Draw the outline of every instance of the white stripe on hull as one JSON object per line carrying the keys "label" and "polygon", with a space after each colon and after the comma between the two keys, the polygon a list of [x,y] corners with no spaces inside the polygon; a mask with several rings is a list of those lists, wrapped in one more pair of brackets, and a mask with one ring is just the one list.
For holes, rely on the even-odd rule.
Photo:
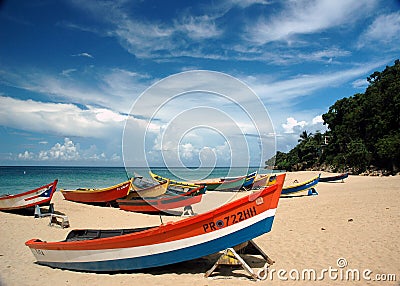
{"label": "white stripe on hull", "polygon": [[209,241],[211,241],[235,232],[275,215],[276,209],[272,209],[238,223],[228,226],[212,232],[192,237],[156,244],[135,247],[112,249],[88,250],[39,250],[31,249],[38,262],[60,262],[64,263],[79,262],[90,262],[105,261],[119,259],[140,257],[162,253],[166,253],[176,250],[194,246]]}
{"label": "white stripe on hull", "polygon": [[46,191],[52,191],[50,190],[42,189],[34,193],[27,195],[29,196],[24,196],[6,199],[7,200],[0,200],[0,208],[17,208],[33,204],[35,205],[44,201],[48,200],[49,197],[38,197],[34,199],[29,199],[29,198],[40,195]]}

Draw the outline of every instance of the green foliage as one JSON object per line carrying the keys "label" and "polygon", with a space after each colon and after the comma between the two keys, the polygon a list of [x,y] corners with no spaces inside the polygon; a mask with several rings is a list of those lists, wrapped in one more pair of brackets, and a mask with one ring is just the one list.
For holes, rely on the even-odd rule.
{"label": "green foliage", "polygon": [[[302,169],[323,164],[332,166],[337,169],[349,169],[357,173],[364,171],[371,165],[396,172],[400,164],[400,61],[396,60],[394,66],[387,66],[383,72],[375,72],[367,78],[369,85],[364,94],[361,93],[336,101],[322,117],[329,130],[324,134],[319,133],[313,134],[303,131],[298,140],[299,144],[288,153],[279,152],[276,157],[276,166],[285,170]],[[325,147],[323,140],[325,136],[329,136],[329,144]]]}
{"label": "green foliage", "polygon": [[346,165],[350,166],[356,174],[357,173],[361,171],[365,171],[370,164],[372,158],[372,154],[371,153],[367,148],[364,143],[360,138],[356,138],[358,139],[352,140],[350,141],[347,146],[346,159]]}
{"label": "green foliage", "polygon": [[394,132],[388,135],[386,135],[382,138],[377,141],[376,145],[377,153],[379,157],[379,159],[383,162],[387,160],[390,162],[394,171],[397,171],[399,166],[400,166],[400,132],[398,129],[397,132]]}

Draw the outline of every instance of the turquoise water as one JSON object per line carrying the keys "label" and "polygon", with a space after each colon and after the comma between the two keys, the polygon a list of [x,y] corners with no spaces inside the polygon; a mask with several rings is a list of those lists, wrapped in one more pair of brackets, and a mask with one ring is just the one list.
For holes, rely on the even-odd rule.
{"label": "turquoise water", "polygon": [[[147,168],[142,168],[126,169],[122,167],[62,167],[40,166],[9,166],[11,167],[0,166],[0,194],[15,194],[31,190],[51,182],[58,178],[57,189],[74,189],[82,187],[89,188],[101,188],[111,186],[127,180],[135,172],[145,177],[149,177]],[[152,168],[153,172],[159,175],[175,179],[185,180],[244,175],[253,171],[257,170],[261,173],[266,173],[268,170],[259,170],[255,167],[251,168],[224,168],[207,168],[197,169],[175,168]]]}

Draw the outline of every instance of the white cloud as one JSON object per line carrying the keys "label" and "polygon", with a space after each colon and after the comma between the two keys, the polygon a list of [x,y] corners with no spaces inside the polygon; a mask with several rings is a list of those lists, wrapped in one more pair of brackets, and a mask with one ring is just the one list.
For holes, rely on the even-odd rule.
{"label": "white cloud", "polygon": [[358,79],[352,82],[353,89],[354,88],[364,88],[368,87],[369,83],[368,83],[367,79]]}
{"label": "white cloud", "polygon": [[[277,114],[272,114],[273,120],[276,124],[277,140],[277,150],[287,152],[291,149],[298,144],[299,135],[305,130],[309,133],[315,134],[318,131],[322,133],[326,132],[327,128],[323,123],[321,112],[326,112],[326,110],[302,110],[297,112],[289,109],[283,109],[285,110],[280,110],[281,112]],[[288,113],[292,115],[289,117],[284,117]]]}
{"label": "white cloud", "polygon": [[64,70],[60,73],[64,76],[70,76],[70,74],[77,71],[77,69],[67,69],[65,70]]}
{"label": "white cloud", "polygon": [[59,75],[49,74],[40,70],[24,69],[14,69],[0,70],[0,76],[3,84],[41,94],[50,97],[52,101],[71,102],[86,105],[102,106],[123,113],[128,113],[130,107],[135,100],[151,83],[149,75],[112,67],[111,69],[90,69],[83,72],[76,69],[65,70]]}
{"label": "white cloud", "polygon": [[126,120],[126,116],[120,114],[107,109],[101,108],[92,108],[93,111],[97,120],[101,122],[121,122]]}
{"label": "white cloud", "polygon": [[[207,39],[219,37],[223,32],[214,22],[215,16],[207,14],[196,16],[180,13],[172,23],[159,21],[142,20],[128,13],[129,9],[126,9],[126,3],[104,2],[106,1],[90,2],[72,1],[77,7],[89,11],[92,15],[110,25],[110,27],[107,32],[101,32],[105,35],[115,37],[126,50],[136,56],[144,58],[156,58],[160,56],[164,59],[172,55],[181,54],[183,51],[188,52],[190,43],[189,40],[202,41]],[[82,27],[75,25],[69,25],[70,27],[82,29]]]}
{"label": "white cloud", "polygon": [[363,47],[367,45],[379,46],[383,43],[384,44],[390,44],[394,48],[398,50],[400,43],[400,12],[389,14],[378,16],[374,21],[368,28],[360,37],[358,44],[359,48]]}
{"label": "white cloud", "polygon": [[72,55],[73,56],[81,57],[94,58],[91,54],[85,52],[81,53]]}
{"label": "white cloud", "polygon": [[287,118],[287,122],[286,124],[282,124],[283,130],[284,128],[284,133],[294,133],[294,128],[298,127],[301,128],[302,128],[307,125],[307,123],[306,121],[302,121],[298,122],[297,120],[292,117],[288,117],[290,118]]}
{"label": "white cloud", "polygon": [[386,63],[386,61],[382,61],[380,62],[373,62],[351,68],[330,73],[320,74],[309,74],[299,75],[290,79],[282,80],[275,79],[268,76],[259,75],[256,77],[245,78],[244,81],[248,83],[258,96],[260,96],[267,105],[280,103],[289,106],[294,103],[294,99],[309,95],[321,89],[336,87],[360,76],[365,76],[372,70]]}
{"label": "white cloud", "polygon": [[21,100],[8,97],[0,96],[0,125],[6,126],[28,131],[58,134],[73,136],[77,136],[99,138],[107,138],[114,134],[121,134],[126,116],[108,109],[87,106],[87,109],[82,109],[73,104],[51,103],[40,102],[31,100]]}
{"label": "white cloud", "polygon": [[195,16],[189,16],[183,17],[180,22],[175,22],[175,29],[183,32],[189,37],[195,40],[200,40],[209,38],[213,38],[217,37],[221,35],[222,31],[218,29],[213,19],[206,15],[201,16],[193,17]]}
{"label": "white cloud", "polygon": [[40,151],[39,156],[38,154],[38,159],[43,161],[48,160],[75,161],[81,159],[77,146],[68,138],[65,138],[63,144],[57,143],[49,150],[45,151]]}
{"label": "white cloud", "polygon": [[18,159],[25,160],[31,160],[35,158],[35,156],[33,152],[26,151],[23,153],[19,153],[18,155]]}
{"label": "white cloud", "polygon": [[228,3],[234,4],[242,8],[246,8],[255,4],[268,5],[272,2],[264,0],[233,0],[231,1],[225,1]]}
{"label": "white cloud", "polygon": [[349,0],[334,1],[328,0],[322,0],[316,1],[304,0],[302,1],[288,1],[284,2],[285,7],[281,12],[268,19],[261,19],[255,24],[248,27],[249,39],[254,42],[259,44],[263,44],[275,41],[291,41],[298,35],[317,33],[321,31],[353,22],[369,12],[375,6],[376,0],[367,1]]}
{"label": "white cloud", "polygon": [[87,149],[82,149],[79,143],[75,143],[70,139],[67,136],[62,143],[55,143],[50,149],[42,150],[38,151],[37,153],[28,151],[27,150],[22,153],[19,153],[17,157],[13,159],[11,153],[9,160],[16,160],[32,161],[37,162],[37,161],[54,163],[59,162],[92,162],[101,162],[105,163],[110,162],[114,162],[121,163],[121,156],[114,153],[108,157],[106,153],[98,149],[96,145],[92,145]]}
{"label": "white cloud", "polygon": [[187,143],[185,144],[181,144],[179,149],[179,153],[183,158],[188,159],[192,159],[194,151],[198,152],[198,150],[195,150],[195,149],[191,143]]}
{"label": "white cloud", "polygon": [[323,115],[319,115],[317,116],[312,119],[312,123],[313,125],[317,124],[322,123],[324,122],[322,116]]}
{"label": "white cloud", "polygon": [[101,90],[100,92],[106,97],[104,101],[107,107],[115,107],[119,111],[128,113],[129,109],[138,96],[151,84],[151,77],[147,74],[142,74],[135,72],[118,68],[112,69],[106,73],[100,76],[102,81],[100,84]]}
{"label": "white cloud", "polygon": [[113,153],[110,159],[110,161],[114,161],[117,162],[121,161],[121,156],[116,154],[117,153]]}

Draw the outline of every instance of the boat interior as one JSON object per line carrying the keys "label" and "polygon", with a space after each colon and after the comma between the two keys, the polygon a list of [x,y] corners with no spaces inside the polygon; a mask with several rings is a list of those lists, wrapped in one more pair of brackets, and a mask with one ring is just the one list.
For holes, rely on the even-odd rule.
{"label": "boat interior", "polygon": [[91,229],[73,230],[69,232],[65,240],[64,239],[65,242],[90,240],[104,238],[119,236],[143,231],[153,228],[158,227],[156,226],[150,226],[152,227],[148,227],[129,229],[119,229],[101,230]]}

